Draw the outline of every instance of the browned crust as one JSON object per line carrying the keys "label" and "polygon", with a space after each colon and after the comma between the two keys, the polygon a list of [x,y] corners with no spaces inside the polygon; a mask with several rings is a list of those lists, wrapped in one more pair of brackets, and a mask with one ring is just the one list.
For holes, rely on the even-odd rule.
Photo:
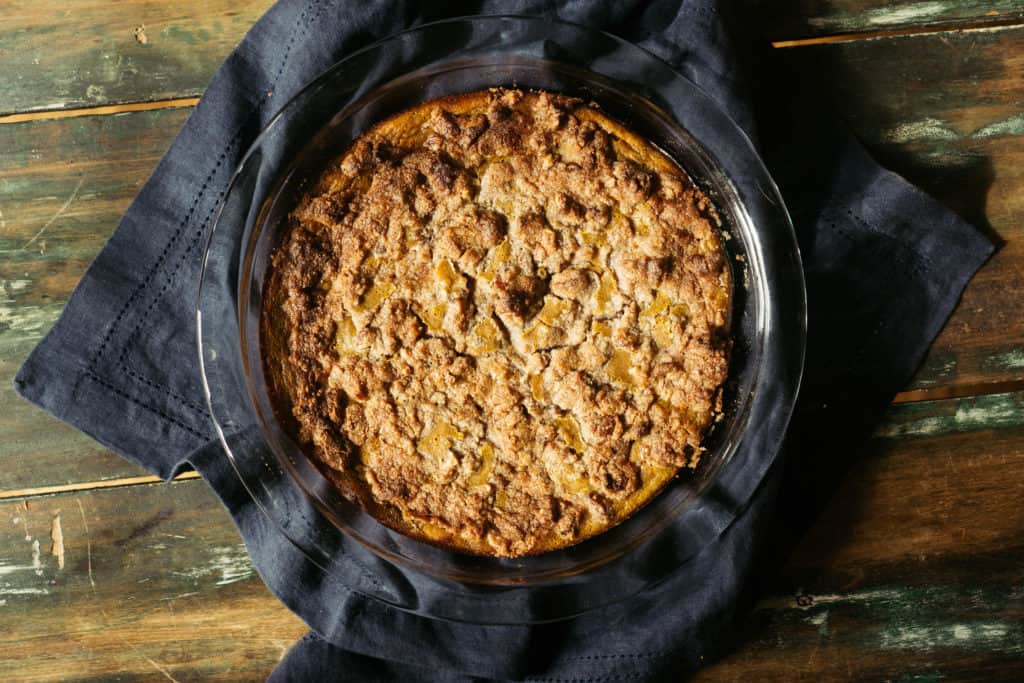
{"label": "browned crust", "polygon": [[273,400],[284,424],[328,478],[382,522],[410,536],[470,553],[510,556],[542,552],[577,543],[620,522],[650,500],[681,468],[696,466],[703,435],[719,411],[729,352],[730,275],[711,203],[666,155],[588,104],[548,93],[492,89],[429,101],[377,124],[330,166],[290,216],[290,229],[274,254],[265,294],[262,347]]}

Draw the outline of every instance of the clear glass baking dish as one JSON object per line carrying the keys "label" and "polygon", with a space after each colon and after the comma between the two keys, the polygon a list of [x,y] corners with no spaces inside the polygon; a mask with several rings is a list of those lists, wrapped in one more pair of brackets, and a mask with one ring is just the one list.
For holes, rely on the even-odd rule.
{"label": "clear glass baking dish", "polygon": [[[781,196],[749,140],[731,119],[697,86],[642,49],[605,33],[545,19],[518,17],[474,17],[437,22],[395,35],[346,57],[301,90],[260,133],[238,168],[220,208],[206,248],[197,311],[200,362],[211,414],[230,464],[270,522],[320,568],[362,595],[426,616],[479,623],[526,624],[565,618],[621,600],[668,576],[718,536],[743,509],[773,461],[790,416],[802,369],[806,313],[804,286],[795,238]],[[611,530],[568,549],[512,559],[470,556],[410,539],[386,527],[341,496],[277,424],[267,393],[260,353],[260,309],[268,258],[280,237],[284,218],[323,166],[378,120],[431,98],[494,86],[539,88],[584,98],[664,149],[710,195],[723,222],[723,235],[734,273],[733,347],[724,418],[705,439],[707,451],[695,472],[681,474],[648,505]]]}

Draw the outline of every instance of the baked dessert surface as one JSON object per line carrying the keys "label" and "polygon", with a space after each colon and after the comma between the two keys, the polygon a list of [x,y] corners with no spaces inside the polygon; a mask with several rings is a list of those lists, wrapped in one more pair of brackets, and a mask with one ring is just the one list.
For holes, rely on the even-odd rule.
{"label": "baked dessert surface", "polygon": [[292,435],[337,487],[387,525],[414,537],[480,555],[517,556],[572,545],[619,522],[652,498],[680,469],[697,465],[702,438],[721,408],[720,389],[728,370],[731,276],[710,202],[671,159],[585,102],[548,93],[493,89],[430,101],[376,125],[332,164],[289,217],[288,232],[273,255],[264,302],[262,347],[273,398]]}

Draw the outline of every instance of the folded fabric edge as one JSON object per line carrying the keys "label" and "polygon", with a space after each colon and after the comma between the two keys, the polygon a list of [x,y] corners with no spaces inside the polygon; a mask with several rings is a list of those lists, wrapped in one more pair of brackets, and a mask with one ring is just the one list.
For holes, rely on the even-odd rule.
{"label": "folded fabric edge", "polygon": [[[912,380],[927,356],[936,339],[956,310],[969,283],[999,247],[989,236],[951,209],[902,176],[880,165],[876,165],[877,174],[866,197],[889,197],[889,201],[880,206],[869,205],[858,207],[859,213],[872,222],[875,230],[895,240],[917,262],[908,263],[907,267],[920,267],[937,286],[930,304],[930,314],[917,341],[917,347],[907,354],[906,373],[897,379],[894,393],[904,389]],[[905,216],[912,216],[915,220],[907,220]]]}
{"label": "folded fabric edge", "polygon": [[[111,401],[111,393],[118,391],[77,363],[67,354],[59,352],[60,343],[52,333],[34,348],[15,376],[13,386],[17,394],[64,423],[78,430],[122,458],[165,480],[176,475],[175,463],[158,460],[150,462],[141,460],[135,453],[144,453],[155,438],[163,437],[172,442],[195,438],[186,426],[180,426],[171,418],[157,414],[147,415],[143,412],[129,415],[119,410],[120,401]],[[98,416],[97,411],[106,413]]]}
{"label": "folded fabric edge", "polygon": [[315,632],[310,632],[295,642],[284,655],[267,679],[267,683],[308,683],[312,681],[334,680],[340,671],[344,671],[349,680],[372,681],[430,681],[434,683],[469,683],[483,680],[477,677],[379,658],[342,649],[325,640]]}

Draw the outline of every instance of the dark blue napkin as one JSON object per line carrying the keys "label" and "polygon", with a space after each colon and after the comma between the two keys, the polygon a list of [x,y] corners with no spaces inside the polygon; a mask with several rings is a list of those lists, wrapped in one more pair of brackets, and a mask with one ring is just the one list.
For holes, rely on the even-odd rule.
{"label": "dark blue napkin", "polygon": [[[222,498],[240,530],[259,573],[274,593],[314,629],[294,647],[271,677],[275,680],[439,680],[520,679],[567,681],[659,680],[701,667],[735,644],[738,621],[760,586],[806,527],[896,391],[908,380],[954,306],[964,285],[992,251],[992,244],[961,219],[874,162],[821,104],[794,89],[755,40],[741,6],[725,0],[598,2],[482,2],[421,8],[395,0],[370,3],[323,0],[281,0],[258,22],[216,75],[192,116],[73,295],[61,318],[19,372],[15,385],[22,395],[155,474],[166,477],[191,464]],[[410,615],[352,593],[305,559],[256,508],[221,453],[204,405],[196,361],[194,309],[202,243],[233,170],[260,129],[301,86],[345,54],[401,29],[444,16],[494,12],[543,14],[608,30],[654,52],[712,95],[757,143],[789,206],[803,253],[809,298],[808,352],[803,392],[782,454],[743,515],[710,546],[662,583],[634,599],[575,619],[532,627],[462,625]]]}

